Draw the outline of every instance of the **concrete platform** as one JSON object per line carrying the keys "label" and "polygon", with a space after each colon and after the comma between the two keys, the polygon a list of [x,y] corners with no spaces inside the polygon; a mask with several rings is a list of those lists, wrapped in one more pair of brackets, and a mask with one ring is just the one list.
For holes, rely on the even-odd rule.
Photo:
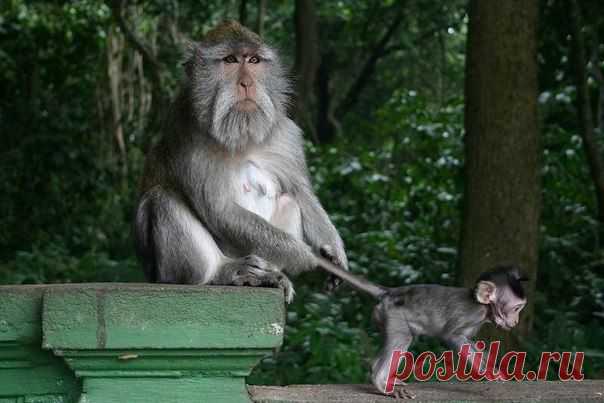
{"label": "concrete platform", "polygon": [[[413,383],[404,388],[416,396],[413,402],[558,402],[585,402],[604,401],[604,381],[596,381],[586,380],[581,382],[461,382],[439,383],[434,382],[420,383]],[[249,385],[248,390],[253,401],[257,403],[312,403],[335,402],[358,403],[392,403],[398,401],[411,401],[377,394],[371,385],[294,385],[285,387],[265,386],[253,386]]]}

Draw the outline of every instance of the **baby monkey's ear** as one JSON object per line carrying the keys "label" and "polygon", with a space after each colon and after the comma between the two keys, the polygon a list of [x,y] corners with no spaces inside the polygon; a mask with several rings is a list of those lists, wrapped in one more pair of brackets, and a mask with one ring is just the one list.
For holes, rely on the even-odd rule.
{"label": "baby monkey's ear", "polygon": [[489,304],[495,302],[496,298],[496,286],[493,282],[489,281],[479,281],[476,286],[475,291],[475,296],[477,301],[482,304]]}

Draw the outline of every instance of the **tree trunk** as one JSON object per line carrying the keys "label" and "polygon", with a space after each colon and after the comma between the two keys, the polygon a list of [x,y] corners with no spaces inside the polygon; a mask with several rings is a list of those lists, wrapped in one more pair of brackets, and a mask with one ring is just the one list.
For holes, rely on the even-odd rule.
{"label": "tree trunk", "polygon": [[266,0],[258,0],[258,5],[257,3],[258,8],[256,24],[256,32],[261,38],[264,34],[264,19],[266,12]]}
{"label": "tree trunk", "polygon": [[589,170],[594,187],[597,206],[597,214],[599,223],[598,240],[598,246],[602,240],[602,234],[604,226],[604,163],[596,140],[592,109],[589,96],[586,49],[584,36],[582,30],[582,20],[580,8],[576,0],[570,0],[571,27],[572,33],[572,51],[574,64],[576,88],[576,101],[578,116],[580,124],[580,133],[589,168]]}
{"label": "tree trunk", "polygon": [[[311,103],[316,75],[320,60],[318,49],[318,32],[317,19],[313,0],[296,0],[295,7],[296,51],[295,69],[297,76],[297,98],[295,104],[295,111],[296,119],[300,125],[309,130],[315,130],[312,124]],[[313,140],[317,141],[317,135],[313,133]]]}
{"label": "tree trunk", "polygon": [[331,76],[331,61],[334,56],[332,53],[327,53],[322,56],[318,71],[317,86],[317,113],[316,126],[317,142],[324,144],[330,143],[334,140],[339,129],[340,124],[333,116],[333,107],[330,88]]}
{"label": "tree trunk", "polygon": [[124,42],[117,34],[114,26],[112,26],[107,35],[107,63],[110,92],[111,114],[111,130],[114,141],[115,147],[118,153],[118,161],[122,175],[122,179],[127,177],[128,170],[126,145],[124,139],[122,119],[122,108],[121,95],[122,79],[121,75],[122,65],[122,56],[124,48]]}
{"label": "tree trunk", "polygon": [[247,22],[247,14],[248,16],[247,9],[247,0],[240,0],[239,13],[239,21],[241,25],[246,26]]}
{"label": "tree trunk", "polygon": [[[163,95],[162,76],[160,73],[163,69],[153,50],[153,46],[143,43],[134,30],[129,27],[124,14],[126,10],[127,0],[105,0],[112,12],[112,15],[126,42],[136,50],[142,57],[143,63],[147,65],[151,78],[149,82],[151,93],[144,102],[150,102],[147,127],[147,132],[155,132],[160,125],[161,118],[163,115],[165,100]],[[148,136],[144,138],[143,149],[147,151],[152,139]]]}
{"label": "tree trunk", "polygon": [[517,341],[513,335],[527,336],[533,321],[535,280],[538,264],[539,217],[540,213],[539,136],[537,109],[537,52],[536,41],[538,6],[538,0],[508,0],[496,3],[482,0],[471,0],[467,49],[465,89],[466,100],[465,115],[465,185],[460,250],[460,279],[465,286],[473,286],[480,272],[502,263],[517,263],[532,281],[525,283],[529,302],[521,315],[521,323],[512,334],[487,330],[488,336],[502,340],[506,347],[514,346]]}

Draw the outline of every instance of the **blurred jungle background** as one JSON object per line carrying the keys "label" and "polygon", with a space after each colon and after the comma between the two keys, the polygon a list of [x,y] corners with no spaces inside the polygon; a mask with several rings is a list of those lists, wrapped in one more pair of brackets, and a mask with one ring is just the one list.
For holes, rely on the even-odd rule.
{"label": "blurred jungle background", "polygon": [[[237,19],[281,50],[296,80],[297,95],[291,114],[306,132],[308,159],[315,189],[346,242],[352,271],[389,286],[413,283],[472,284],[479,272],[496,263],[519,263],[532,279],[527,285],[531,304],[524,314],[522,326],[503,336],[509,345],[528,351],[532,367],[540,351],[586,351],[585,377],[604,378],[604,8],[603,1],[550,0],[462,1],[405,0],[277,1],[260,0],[194,1],[154,0],[128,2],[87,0],[69,2],[4,0],[0,4],[0,284],[144,280],[132,249],[131,220],[146,149],[157,140],[163,115],[181,80],[181,55],[185,38],[197,39],[223,19]],[[322,292],[324,275],[314,272],[296,279],[297,299],[289,306],[285,343],[280,352],[257,368],[250,381],[269,384],[367,382],[368,361],[381,342],[370,320],[373,302],[344,285],[331,296]],[[428,338],[414,345],[414,351],[443,348]]]}

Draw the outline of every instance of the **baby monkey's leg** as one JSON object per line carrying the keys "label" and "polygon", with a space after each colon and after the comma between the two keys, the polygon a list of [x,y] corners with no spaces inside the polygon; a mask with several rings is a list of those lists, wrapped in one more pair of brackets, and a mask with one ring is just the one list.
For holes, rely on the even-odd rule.
{"label": "baby monkey's leg", "polygon": [[[463,345],[469,345],[467,364],[472,372],[476,373],[478,370],[481,373],[485,373],[487,366],[487,352],[477,348],[476,343],[468,337],[464,335],[450,335],[445,339],[445,343],[457,354],[462,350]],[[474,366],[474,361],[477,353],[482,353],[478,366]]]}
{"label": "baby monkey's leg", "polygon": [[[384,341],[383,347],[379,354],[374,360],[372,367],[371,379],[373,384],[381,393],[385,393],[388,381],[390,377],[395,377],[398,369],[399,360],[395,360],[394,352],[398,350],[403,352],[407,351],[409,346],[413,340],[413,335],[405,316],[404,307],[394,306],[387,298],[376,306],[374,313],[374,319],[377,323],[382,333]],[[414,395],[405,390],[403,386],[395,387],[394,396],[402,398],[414,398]]]}

